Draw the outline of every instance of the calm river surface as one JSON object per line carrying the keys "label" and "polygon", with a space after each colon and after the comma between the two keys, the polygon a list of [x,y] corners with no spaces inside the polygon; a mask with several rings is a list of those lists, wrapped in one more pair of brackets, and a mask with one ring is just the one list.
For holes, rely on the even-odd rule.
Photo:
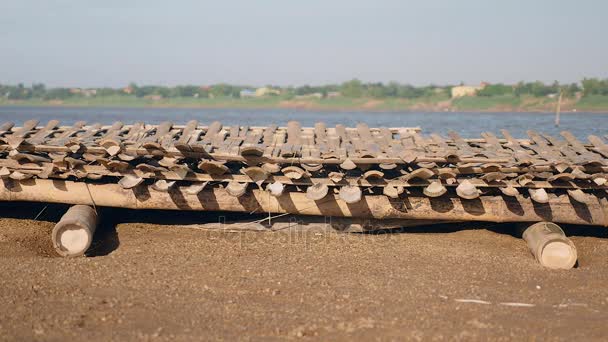
{"label": "calm river surface", "polygon": [[379,127],[418,126],[426,133],[434,132],[445,134],[451,129],[466,137],[479,137],[480,133],[486,131],[498,133],[500,129],[508,129],[515,137],[524,137],[526,130],[531,129],[557,136],[561,130],[568,130],[581,139],[586,139],[589,134],[608,135],[608,114],[580,113],[562,113],[561,128],[553,127],[554,115],[549,113],[470,113],[448,112],[435,113],[397,112],[320,112],[285,109],[245,109],[161,108],[81,108],[0,106],[0,122],[11,121],[20,124],[27,119],[37,119],[42,122],[57,118],[63,124],[70,124],[79,120],[109,124],[115,121],[130,123],[141,121],[148,123],[159,123],[163,121],[171,121],[180,125],[195,118],[202,124],[207,124],[217,119],[226,125],[237,124],[255,126],[274,124],[284,125],[290,120],[298,120],[305,126],[312,126],[315,122],[322,121],[331,126],[338,124],[353,126],[360,122]]}

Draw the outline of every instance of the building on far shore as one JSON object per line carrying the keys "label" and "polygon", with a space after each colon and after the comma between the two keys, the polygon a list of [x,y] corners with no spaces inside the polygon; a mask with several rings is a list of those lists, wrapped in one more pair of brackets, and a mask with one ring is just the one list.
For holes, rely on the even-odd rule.
{"label": "building on far shore", "polygon": [[239,94],[241,98],[251,98],[256,97],[256,93],[254,90],[248,89],[242,89]]}
{"label": "building on far shore", "polygon": [[456,98],[468,96],[475,96],[479,90],[481,90],[485,88],[488,84],[484,82],[483,82],[478,86],[468,86],[464,85],[452,87],[451,92],[451,96],[452,98]]}
{"label": "building on far shore", "polygon": [[306,99],[321,99],[323,98],[323,94],[319,92],[317,92],[315,93],[307,94],[303,95],[299,95],[295,96],[295,99],[301,100]]}
{"label": "building on far shore", "polygon": [[255,91],[255,96],[258,97],[262,97],[270,95],[280,95],[280,90],[271,88],[269,87],[260,87],[262,88],[257,88]]}
{"label": "building on far shore", "polygon": [[91,97],[96,95],[97,94],[97,90],[95,89],[88,89],[76,88],[72,88],[68,91],[72,94],[77,94],[82,95],[86,97]]}

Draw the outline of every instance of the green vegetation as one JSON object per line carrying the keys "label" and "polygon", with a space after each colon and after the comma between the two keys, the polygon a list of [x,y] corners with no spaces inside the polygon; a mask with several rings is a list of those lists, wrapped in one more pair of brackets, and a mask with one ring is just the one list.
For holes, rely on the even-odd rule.
{"label": "green vegetation", "polygon": [[123,88],[48,88],[43,84],[37,83],[29,87],[22,84],[14,85],[0,85],[0,105],[52,105],[69,106],[176,107],[289,108],[328,110],[378,110],[389,111],[412,110],[447,111],[454,110],[473,111],[554,111],[559,93],[563,95],[562,109],[567,110],[596,111],[608,111],[608,79],[585,78],[580,84],[545,84],[541,82],[520,82],[514,85],[500,84],[484,84],[476,89],[473,96],[452,98],[453,85],[441,86],[432,85],[419,87],[395,82],[383,83],[366,83],[356,79],[339,84],[315,86],[283,87],[269,85],[263,88],[239,85],[217,84],[208,86],[184,85],[172,87],[130,84]]}
{"label": "green vegetation", "polygon": [[607,111],[608,107],[608,96],[600,95],[590,95],[582,97],[580,101],[576,105],[577,109],[583,111]]}
{"label": "green vegetation", "polygon": [[601,80],[593,78],[589,79],[585,78],[582,82],[583,88],[583,93],[585,96],[594,95],[601,95],[605,96],[608,95],[608,79]]}
{"label": "green vegetation", "polygon": [[468,97],[464,97],[456,99],[452,102],[454,108],[458,110],[471,111],[478,110],[483,111],[490,110],[494,108],[504,108],[508,110],[510,108],[519,108],[522,102],[520,97],[511,94],[509,95],[486,96]]}

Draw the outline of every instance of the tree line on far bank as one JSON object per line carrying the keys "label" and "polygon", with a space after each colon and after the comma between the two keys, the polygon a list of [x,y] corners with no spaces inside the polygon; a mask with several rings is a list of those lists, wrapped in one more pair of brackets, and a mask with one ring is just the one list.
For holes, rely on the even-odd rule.
{"label": "tree line on far bank", "polygon": [[[53,100],[63,100],[75,97],[93,97],[126,96],[141,98],[239,98],[246,90],[255,90],[255,87],[224,84],[217,84],[209,86],[183,85],[171,87],[148,85],[140,86],[134,83],[122,88],[73,88],[57,87],[49,88],[41,83],[35,83],[28,87],[23,84],[13,85],[0,84],[0,97],[12,100],[26,100],[30,99]],[[433,85],[416,87],[411,85],[395,82],[383,83],[364,82],[354,79],[343,83],[318,86],[307,85],[296,87],[267,86],[267,88],[279,90],[280,95],[270,93],[268,96],[278,96],[282,98],[289,99],[314,95],[318,98],[341,96],[349,98],[394,98],[413,99],[436,96],[441,97],[449,97],[451,90],[454,86],[439,86]],[[522,82],[512,85],[499,83],[495,84],[488,84],[477,92],[478,96],[490,97],[495,96],[520,96],[524,95],[540,97],[561,93],[568,97],[572,97],[579,93],[583,96],[594,95],[608,95],[608,79],[586,78],[579,83],[561,84],[556,81],[550,85],[539,81],[533,82]]]}

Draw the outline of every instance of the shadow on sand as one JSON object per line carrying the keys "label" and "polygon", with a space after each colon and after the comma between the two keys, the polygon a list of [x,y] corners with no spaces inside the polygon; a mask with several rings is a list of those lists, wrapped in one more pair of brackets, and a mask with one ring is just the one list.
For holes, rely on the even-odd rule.
{"label": "shadow on sand", "polygon": [[[98,208],[100,221],[95,233],[92,245],[86,255],[92,257],[108,255],[120,246],[120,241],[116,226],[122,223],[145,223],[163,225],[181,225],[214,223],[221,221],[226,223],[243,221],[248,222],[258,219],[263,219],[265,215],[257,214],[222,212],[206,212],[159,210],[134,210],[118,208]],[[450,223],[388,229],[383,229],[353,234],[366,234],[370,235],[411,233],[438,234],[452,233],[464,230],[488,230],[500,234],[521,238],[521,233],[528,225],[513,223],[471,222]],[[69,205],[25,202],[13,202],[11,203],[0,203],[0,218],[30,219],[51,222],[58,222],[69,207]],[[596,226],[560,225],[568,236],[581,236],[603,238],[608,238],[608,229]],[[320,222],[325,218],[319,217],[309,217],[303,221]]]}

